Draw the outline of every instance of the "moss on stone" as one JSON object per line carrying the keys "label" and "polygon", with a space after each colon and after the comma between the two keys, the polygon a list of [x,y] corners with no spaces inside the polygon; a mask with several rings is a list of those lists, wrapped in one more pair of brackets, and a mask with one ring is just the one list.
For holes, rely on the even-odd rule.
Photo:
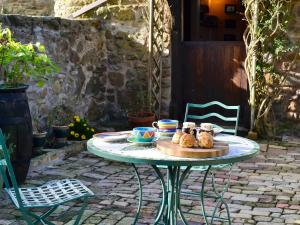
{"label": "moss on stone", "polygon": [[122,21],[126,21],[135,20],[135,14],[132,9],[121,9],[118,11],[119,12],[115,14],[115,18]]}

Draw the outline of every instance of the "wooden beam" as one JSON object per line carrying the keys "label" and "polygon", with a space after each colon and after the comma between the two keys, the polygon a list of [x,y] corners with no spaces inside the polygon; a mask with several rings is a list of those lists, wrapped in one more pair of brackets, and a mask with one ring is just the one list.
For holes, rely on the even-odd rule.
{"label": "wooden beam", "polygon": [[90,4],[85,6],[79,10],[73,13],[72,16],[74,18],[75,18],[93,9],[97,7],[99,7],[103,4],[107,2],[107,0],[98,0]]}
{"label": "wooden beam", "polygon": [[171,87],[172,85],[171,93],[170,116],[177,119],[182,120],[184,114],[185,106],[183,103],[183,84],[184,80],[183,79],[184,75],[182,73],[182,63],[181,59],[182,55],[182,42],[183,38],[182,31],[183,30],[182,23],[182,10],[183,0],[168,0],[169,4],[172,14],[173,20],[171,38]]}

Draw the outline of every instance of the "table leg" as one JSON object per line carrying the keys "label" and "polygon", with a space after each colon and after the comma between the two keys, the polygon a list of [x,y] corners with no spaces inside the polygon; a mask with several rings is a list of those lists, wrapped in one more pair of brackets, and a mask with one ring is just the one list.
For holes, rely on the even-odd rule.
{"label": "table leg", "polygon": [[135,173],[138,183],[139,189],[139,199],[137,211],[133,222],[132,225],[135,225],[137,222],[139,218],[142,204],[142,186],[140,177],[138,171],[137,166],[136,168],[135,164],[130,164],[133,166]]}
{"label": "table leg", "polygon": [[180,166],[168,166],[167,173],[167,186],[163,176],[157,166],[153,165],[152,167],[157,174],[159,179],[161,183],[163,193],[162,194],[162,200],[160,206],[160,208],[155,220],[154,225],[158,225],[163,216],[163,223],[166,225],[177,225],[177,221],[178,213],[184,225],[188,225],[188,224],[181,210],[180,205],[180,193],[182,184],[184,179],[188,173],[191,167],[187,167],[184,172],[180,175]]}
{"label": "table leg", "polygon": [[[212,187],[214,194],[214,196],[213,196],[216,200],[216,205],[211,215],[206,214],[204,198],[205,200],[205,187],[208,175],[210,171],[211,167],[211,166],[208,167],[206,171],[203,179],[202,184],[200,195],[202,212],[206,225],[213,224],[214,220],[218,220],[227,221],[229,225],[231,225],[231,220],[229,208],[223,197],[225,192],[228,190],[229,183],[231,178],[232,164],[230,167],[229,175],[227,181],[224,186],[220,194],[216,189],[214,176],[212,173]],[[224,205],[226,210],[227,216],[227,218],[217,217],[216,214],[217,210],[222,204]],[[208,218],[211,218],[210,223],[208,219]]]}
{"label": "table leg", "polygon": [[[191,169],[191,166],[187,167],[180,175],[180,166],[168,166],[167,173],[167,185],[164,179],[164,177],[156,165],[152,166],[158,177],[161,183],[162,191],[162,198],[158,213],[155,219],[154,225],[159,225],[161,220],[163,217],[163,225],[177,225],[177,218],[179,213],[180,218],[184,225],[189,225],[183,214],[180,203],[180,197],[181,189],[183,182]],[[208,176],[210,172],[211,166],[209,166],[205,172],[202,184],[200,195],[202,214],[206,225],[213,225],[215,219],[216,220],[227,221],[229,225],[231,225],[231,220],[230,215],[229,208],[223,197],[228,188],[229,183],[231,175],[232,164],[230,168],[230,173],[221,193],[217,191],[215,183],[214,176],[212,176],[212,186],[214,194],[214,198],[217,200],[216,205],[213,211],[212,215],[207,215],[204,201],[207,196],[205,193],[205,187]],[[217,210],[223,203],[227,213],[227,218],[218,217],[216,216]],[[209,222],[209,217],[211,219]]]}
{"label": "table leg", "polygon": [[161,183],[162,191],[162,198],[160,206],[160,208],[156,217],[154,224],[155,225],[159,224],[159,223],[167,205],[167,188],[165,183],[164,178],[162,174],[158,168],[154,165],[152,165],[152,166],[154,170],[158,176],[159,179]]}
{"label": "table leg", "polygon": [[188,225],[188,223],[185,218],[181,209],[180,198],[182,184],[185,179],[187,176],[191,168],[191,166],[188,166],[183,172],[181,176],[179,181],[178,192],[178,204],[177,206],[179,214],[181,219],[184,224],[184,225]]}

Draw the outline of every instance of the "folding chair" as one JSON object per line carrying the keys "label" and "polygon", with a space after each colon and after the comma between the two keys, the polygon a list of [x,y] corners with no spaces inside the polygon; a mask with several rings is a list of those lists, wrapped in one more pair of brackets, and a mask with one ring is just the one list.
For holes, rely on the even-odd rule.
{"label": "folding chair", "polygon": [[[0,128],[0,174],[4,181],[5,187],[5,191],[9,196],[16,208],[20,211],[23,218],[29,225],[42,224],[56,225],[46,219],[61,205],[70,201],[81,200],[82,206],[77,215],[74,225],[78,225],[85,209],[87,206],[87,202],[88,198],[94,196],[94,193],[78,180],[74,179],[66,179],[54,181],[51,181],[39,187],[19,188],[16,180],[10,159],[4,136]],[[36,208],[40,208],[49,209],[44,214],[38,215],[31,211]],[[10,182],[13,186],[11,188]]]}
{"label": "folding chair", "polygon": [[[199,104],[187,103],[185,115],[184,122],[191,121],[202,121],[208,118],[215,117],[222,121],[233,124],[233,128],[223,128],[222,126],[214,124],[214,127],[222,128],[222,133],[226,133],[236,135],[238,130],[239,116],[240,106],[229,106],[217,101],[213,101],[205,104]],[[230,214],[229,209],[226,203],[223,199],[223,197],[228,188],[231,176],[232,164],[223,164],[221,165],[215,165],[211,166],[210,171],[211,176],[212,180],[212,184],[213,194],[205,194],[205,197],[211,198],[215,199],[225,205],[225,208],[227,212],[227,218],[215,217],[216,209],[212,212],[214,213],[210,216],[212,224],[214,219],[224,221],[228,221],[231,225],[230,218]],[[218,113],[212,112],[202,115],[194,114],[196,113],[191,113],[191,109],[205,109],[213,106],[221,107],[227,111],[233,112],[234,116],[230,117],[226,117]],[[215,175],[214,171],[219,170],[226,169],[224,168],[229,168],[229,173],[227,181],[224,185],[220,194],[216,189],[215,179]],[[208,166],[196,166],[191,168],[191,170],[205,172],[208,170]],[[201,196],[201,192],[205,192],[202,189],[200,193],[190,192],[182,192],[182,194],[192,196]],[[202,201],[202,213],[206,214]],[[206,179],[207,174],[206,172],[205,177]],[[204,188],[204,185],[201,186]]]}

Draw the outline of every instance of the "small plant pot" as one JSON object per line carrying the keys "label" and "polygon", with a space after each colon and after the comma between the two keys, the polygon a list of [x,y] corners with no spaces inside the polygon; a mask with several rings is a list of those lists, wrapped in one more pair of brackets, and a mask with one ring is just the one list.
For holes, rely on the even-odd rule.
{"label": "small plant pot", "polygon": [[39,150],[43,149],[44,146],[46,141],[47,132],[43,132],[39,133],[33,133],[33,150]]}
{"label": "small plant pot", "polygon": [[248,134],[247,138],[251,139],[252,140],[257,140],[258,139],[258,135],[257,132],[249,131]]}
{"label": "small plant pot", "polygon": [[55,142],[62,144],[65,144],[69,135],[69,127],[67,126],[52,126],[53,132],[55,138]]}
{"label": "small plant pot", "polygon": [[131,128],[138,127],[152,127],[152,124],[155,120],[155,114],[150,112],[141,112],[137,113],[128,113],[127,118],[128,116],[128,121]]}

